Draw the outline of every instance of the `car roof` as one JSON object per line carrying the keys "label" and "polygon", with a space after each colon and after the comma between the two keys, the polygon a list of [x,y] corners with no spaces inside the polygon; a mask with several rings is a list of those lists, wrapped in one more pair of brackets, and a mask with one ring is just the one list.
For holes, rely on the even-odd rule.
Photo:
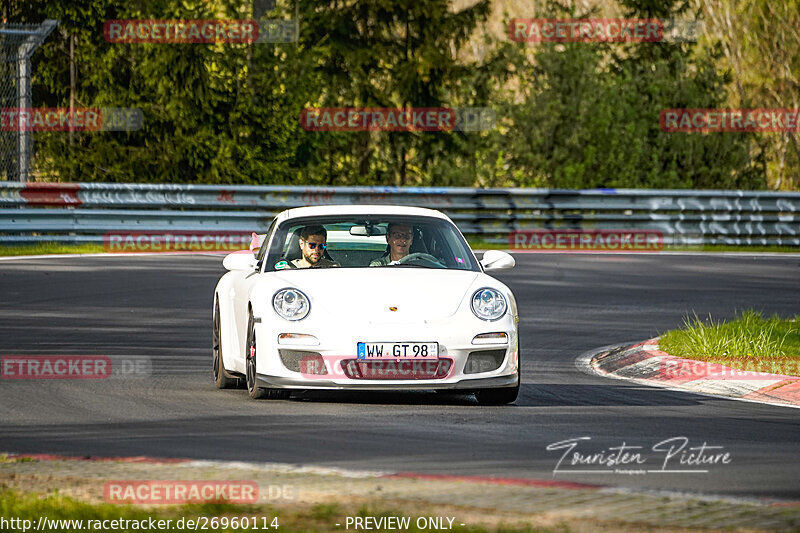
{"label": "car roof", "polygon": [[406,206],[386,205],[358,205],[349,204],[345,205],[337,205],[313,206],[294,208],[283,211],[277,216],[281,221],[289,219],[320,216],[343,215],[398,216],[421,216],[438,218],[453,222],[448,216],[436,210],[424,208]]}

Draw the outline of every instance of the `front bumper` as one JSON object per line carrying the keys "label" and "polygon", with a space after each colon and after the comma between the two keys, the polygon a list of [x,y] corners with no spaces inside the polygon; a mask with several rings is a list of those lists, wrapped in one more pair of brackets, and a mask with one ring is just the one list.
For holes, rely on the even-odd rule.
{"label": "front bumper", "polygon": [[[351,328],[318,328],[278,321],[271,323],[256,323],[256,334],[259,339],[257,357],[258,380],[261,387],[287,389],[371,390],[460,390],[469,391],[487,388],[515,387],[519,380],[519,350],[516,318],[510,314],[497,322],[485,322],[473,317],[445,322],[369,324],[362,333],[354,334]],[[357,342],[406,342],[439,342],[439,360],[447,360],[449,367],[446,372],[427,377],[418,375],[404,379],[392,379],[392,374],[383,374],[380,379],[348,375],[347,362],[357,361]],[[324,361],[325,370],[319,373],[289,369],[279,350],[290,350],[312,354]],[[502,351],[496,368],[477,372],[474,364],[467,364],[472,354]],[[313,343],[285,345],[278,337],[283,333],[313,335],[317,342]],[[506,333],[506,341],[489,344],[473,344],[476,335],[496,332]],[[398,359],[398,366],[405,364],[409,369],[415,362]]]}
{"label": "front bumper", "polygon": [[505,376],[464,378],[457,381],[430,380],[423,382],[419,380],[410,381],[406,380],[377,381],[353,380],[344,384],[336,381],[316,380],[312,381],[258,374],[259,385],[268,388],[292,389],[352,390],[457,390],[472,391],[485,388],[515,387],[519,381],[518,375],[514,374]]}

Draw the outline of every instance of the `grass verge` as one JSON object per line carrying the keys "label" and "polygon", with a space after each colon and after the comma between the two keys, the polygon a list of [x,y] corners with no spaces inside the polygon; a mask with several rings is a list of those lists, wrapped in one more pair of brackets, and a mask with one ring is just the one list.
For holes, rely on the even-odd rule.
{"label": "grass verge", "polygon": [[742,370],[797,375],[797,370],[800,365],[800,314],[790,318],[782,318],[776,315],[766,318],[760,313],[753,310],[745,310],[730,321],[715,321],[710,315],[704,321],[695,314],[684,319],[684,327],[661,335],[658,347],[670,355],[721,364]]}
{"label": "grass verge", "polygon": [[40,255],[59,254],[72,254],[103,253],[105,250],[101,244],[84,244],[76,245],[53,243],[38,243],[40,244],[12,246],[0,245],[0,256]]}
{"label": "grass verge", "polygon": [[[42,496],[3,489],[0,493],[0,527],[3,531],[17,531],[36,530],[41,518],[46,517],[44,531],[61,533],[91,531],[139,531],[144,530],[173,531],[199,530],[206,531],[235,531],[269,530],[287,533],[344,530],[345,516],[374,518],[409,516],[408,510],[379,508],[365,505],[350,509],[334,504],[324,504],[291,510],[255,505],[236,505],[221,503],[144,508],[137,506],[87,503],[56,494]],[[491,529],[480,526],[461,526],[454,524],[450,531],[466,533],[535,533],[563,532],[571,530],[562,524],[554,528],[500,525]],[[412,518],[404,531],[435,531],[437,528],[420,528]],[[374,531],[396,531],[397,528],[370,527]]]}

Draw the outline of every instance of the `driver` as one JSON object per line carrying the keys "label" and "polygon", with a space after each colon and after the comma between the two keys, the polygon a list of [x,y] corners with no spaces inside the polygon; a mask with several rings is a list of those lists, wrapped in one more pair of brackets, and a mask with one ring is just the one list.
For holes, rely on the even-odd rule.
{"label": "driver", "polygon": [[385,266],[395,264],[400,260],[408,255],[411,246],[413,242],[413,228],[408,225],[400,223],[389,223],[388,225],[386,238],[389,249],[383,256],[370,262],[370,266]]}
{"label": "driver", "polygon": [[339,267],[340,264],[325,258],[324,254],[326,247],[327,233],[324,227],[320,225],[314,226],[307,226],[303,228],[299,236],[299,245],[302,253],[302,257],[289,262],[290,268],[312,268]]}

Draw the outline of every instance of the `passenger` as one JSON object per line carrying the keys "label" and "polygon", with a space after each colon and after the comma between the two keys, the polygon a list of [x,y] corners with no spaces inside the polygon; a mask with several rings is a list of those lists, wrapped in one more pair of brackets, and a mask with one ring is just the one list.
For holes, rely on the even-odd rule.
{"label": "passenger", "polygon": [[325,253],[327,237],[327,233],[324,227],[320,225],[304,227],[300,233],[299,244],[302,253],[302,257],[289,262],[290,268],[311,268],[340,267],[339,263],[330,260],[324,257]]}
{"label": "passenger", "polygon": [[385,266],[395,264],[400,260],[408,255],[411,246],[413,242],[413,228],[408,225],[400,223],[390,223],[388,225],[386,238],[389,249],[383,256],[370,262],[370,266]]}

